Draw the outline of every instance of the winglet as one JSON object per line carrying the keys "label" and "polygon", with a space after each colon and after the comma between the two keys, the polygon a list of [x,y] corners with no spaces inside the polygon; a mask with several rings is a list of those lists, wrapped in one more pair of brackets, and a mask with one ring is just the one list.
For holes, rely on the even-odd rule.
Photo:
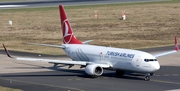
{"label": "winglet", "polygon": [[13,58],[10,54],[6,48],[4,44],[2,44],[6,53],[8,57]]}
{"label": "winglet", "polygon": [[174,38],[175,42],[175,46],[174,50],[178,51],[179,49],[178,45],[178,41],[176,37]]}

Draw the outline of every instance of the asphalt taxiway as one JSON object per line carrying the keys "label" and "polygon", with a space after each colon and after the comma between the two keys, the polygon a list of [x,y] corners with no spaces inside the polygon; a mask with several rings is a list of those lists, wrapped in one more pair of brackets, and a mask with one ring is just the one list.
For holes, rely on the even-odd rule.
{"label": "asphalt taxiway", "polygon": [[[64,65],[60,65],[60,67],[56,68],[52,67],[52,64],[37,62],[17,61],[7,58],[4,52],[0,50],[0,58],[1,56],[0,65],[0,85],[15,88],[21,89],[25,91],[69,91],[67,90],[74,91],[176,91],[180,90],[180,58],[179,56],[180,52],[170,55],[159,58],[158,59],[161,65],[161,69],[160,70],[156,72],[156,75],[151,77],[151,81],[144,81],[144,77],[136,74],[126,75],[122,78],[117,78],[114,71],[111,71],[105,70],[103,75],[101,77],[95,78],[89,78],[85,73],[83,69],[79,69],[79,67],[78,66],[71,68],[73,69],[69,69]],[[173,47],[166,47],[162,48],[152,49],[147,49],[143,51],[148,51],[152,53],[157,53],[164,50],[166,51]],[[12,52],[12,55],[16,54],[16,56],[19,56],[24,55],[22,56],[38,57],[38,54],[24,53],[17,52]],[[69,59],[63,56],[59,57],[56,56],[52,57],[44,54],[43,58],[68,59],[67,60]]]}
{"label": "asphalt taxiway", "polygon": [[7,8],[15,8],[26,7],[30,8],[39,7],[58,6],[60,4],[67,6],[71,6],[84,5],[88,5],[103,4],[108,4],[121,3],[125,3],[140,2],[148,2],[163,1],[161,0],[25,0],[27,1],[6,2],[0,2],[0,9]]}
{"label": "asphalt taxiway", "polygon": [[[161,69],[160,70],[156,72],[156,75],[151,77],[151,81],[144,81],[144,80],[143,76],[135,75],[127,75],[123,78],[119,78],[115,77],[115,72],[106,70],[102,76],[97,78],[89,78],[85,73],[83,69],[79,69],[78,65],[72,68],[73,69],[68,69],[67,66],[62,65],[61,64],[59,68],[54,68],[51,64],[40,62],[15,61],[15,60],[8,58],[3,51],[0,51],[0,85],[3,86],[21,89],[25,91],[69,91],[67,90],[74,91],[176,91],[180,90],[180,70],[179,72],[180,66],[180,52],[170,55],[159,58],[158,59],[161,65]],[[27,2],[24,4],[19,4],[22,5],[26,5],[30,7],[35,7],[52,6],[56,6],[60,4],[67,5],[78,5],[86,3],[87,4],[87,1],[83,2],[85,0],[77,0],[82,2],[75,2],[77,1],[75,0],[66,0],[67,2],[62,3],[63,0],[60,0],[59,3],[56,2],[52,3],[54,0],[49,1],[47,0],[46,3],[36,2]],[[62,56],[43,55],[39,56],[39,54],[24,53],[20,52],[12,52],[10,51],[11,54],[16,56],[31,57],[53,58],[58,59],[65,59],[69,60],[69,58]],[[135,0],[91,0],[88,4],[98,3],[96,2],[99,1],[99,4],[103,2],[103,1],[107,1],[107,3],[109,3],[108,1],[118,1],[114,3],[123,1],[125,2],[130,1],[128,2],[132,2]],[[163,47],[165,48],[147,49],[143,51],[145,51],[153,53],[157,53],[161,51],[166,50],[173,47]],[[10,4],[20,5],[17,3],[13,3],[9,4],[1,3],[1,5],[12,5]],[[74,2],[69,2],[72,1]]]}

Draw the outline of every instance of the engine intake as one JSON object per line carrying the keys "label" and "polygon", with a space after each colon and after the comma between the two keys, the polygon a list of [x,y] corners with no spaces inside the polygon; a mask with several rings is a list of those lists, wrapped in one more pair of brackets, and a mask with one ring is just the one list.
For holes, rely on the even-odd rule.
{"label": "engine intake", "polygon": [[98,76],[102,75],[103,71],[103,68],[101,66],[94,64],[90,64],[92,65],[87,65],[85,69],[85,72],[89,75],[94,76]]}

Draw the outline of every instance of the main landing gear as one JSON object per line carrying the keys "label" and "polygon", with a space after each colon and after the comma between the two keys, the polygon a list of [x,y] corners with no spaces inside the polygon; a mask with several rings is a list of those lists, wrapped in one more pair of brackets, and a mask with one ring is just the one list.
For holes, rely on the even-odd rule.
{"label": "main landing gear", "polygon": [[125,72],[120,70],[116,70],[116,76],[119,77],[124,77],[122,76],[126,73]]}
{"label": "main landing gear", "polygon": [[[120,70],[116,70],[116,76],[119,77],[123,77],[125,73],[125,71]],[[145,74],[144,80],[146,81],[150,81],[150,76],[155,75],[154,73],[149,73]]]}

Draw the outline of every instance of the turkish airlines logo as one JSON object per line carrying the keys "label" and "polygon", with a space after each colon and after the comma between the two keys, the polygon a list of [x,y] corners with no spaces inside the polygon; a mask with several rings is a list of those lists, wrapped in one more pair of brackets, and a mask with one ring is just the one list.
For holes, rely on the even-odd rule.
{"label": "turkish airlines logo", "polygon": [[63,22],[63,27],[62,25],[63,29],[63,41],[65,44],[69,44],[69,43],[72,39],[72,35],[73,37],[72,33],[71,28],[68,22],[68,19],[65,19]]}

